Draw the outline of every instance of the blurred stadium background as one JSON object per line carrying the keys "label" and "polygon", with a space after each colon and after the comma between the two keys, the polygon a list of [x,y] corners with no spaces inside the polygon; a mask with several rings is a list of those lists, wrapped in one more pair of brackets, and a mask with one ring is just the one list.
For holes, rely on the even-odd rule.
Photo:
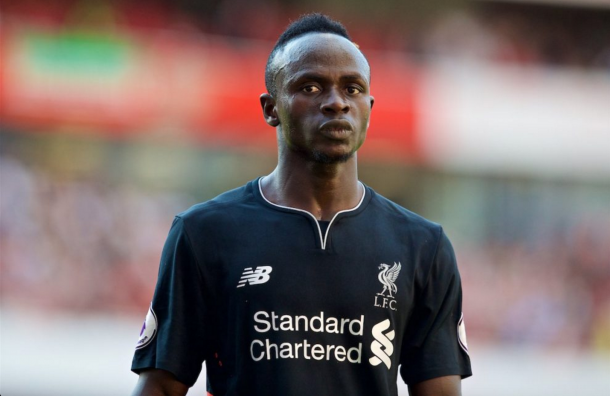
{"label": "blurred stadium background", "polygon": [[[372,63],[372,92],[376,98],[369,136],[360,156],[362,180],[393,200],[444,225],[455,246],[463,275],[465,315],[475,376],[463,382],[464,395],[527,396],[610,396],[610,0],[487,1],[475,0],[382,1],[181,0],[177,1],[1,0],[0,5],[0,292],[0,393],[5,396],[129,395],[137,377],[129,372],[132,351],[154,289],[160,251],[174,214],[272,170],[276,160],[274,131],[263,122],[257,96],[264,91],[263,70],[267,54],[288,21],[305,12],[323,11],[344,22]],[[201,380],[192,394],[205,394]]]}

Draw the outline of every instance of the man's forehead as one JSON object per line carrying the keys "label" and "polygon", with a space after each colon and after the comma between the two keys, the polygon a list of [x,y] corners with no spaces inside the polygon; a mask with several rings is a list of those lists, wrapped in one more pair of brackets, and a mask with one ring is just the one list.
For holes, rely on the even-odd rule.
{"label": "man's forehead", "polygon": [[316,59],[350,57],[356,61],[359,66],[363,67],[363,73],[368,76],[369,72],[368,62],[356,45],[347,39],[338,35],[329,33],[312,33],[299,37],[287,43],[283,49],[277,53],[273,61],[274,69],[278,72],[292,64],[296,65],[307,60]]}

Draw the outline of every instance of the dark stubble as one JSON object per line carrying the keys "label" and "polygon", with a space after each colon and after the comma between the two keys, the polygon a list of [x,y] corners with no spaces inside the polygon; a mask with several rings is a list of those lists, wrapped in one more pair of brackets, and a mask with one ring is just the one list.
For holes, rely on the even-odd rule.
{"label": "dark stubble", "polygon": [[325,164],[331,164],[344,163],[348,161],[348,160],[354,156],[354,152],[350,152],[339,156],[330,156],[322,152],[317,150],[313,150],[311,154],[312,158],[316,163]]}

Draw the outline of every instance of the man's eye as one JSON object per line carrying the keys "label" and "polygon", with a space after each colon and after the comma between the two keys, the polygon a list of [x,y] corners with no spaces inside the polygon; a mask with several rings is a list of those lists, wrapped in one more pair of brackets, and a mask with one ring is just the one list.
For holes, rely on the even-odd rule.
{"label": "man's eye", "polygon": [[347,88],[347,92],[350,94],[358,94],[362,92],[362,90],[360,88],[351,86]]}
{"label": "man's eye", "polygon": [[315,93],[320,91],[320,90],[317,86],[313,85],[308,85],[304,87],[301,89],[305,92],[310,93]]}

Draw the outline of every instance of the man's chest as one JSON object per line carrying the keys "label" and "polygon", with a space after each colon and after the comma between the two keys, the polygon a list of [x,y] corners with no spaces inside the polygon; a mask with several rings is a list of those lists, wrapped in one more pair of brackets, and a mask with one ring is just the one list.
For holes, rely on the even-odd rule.
{"label": "man's chest", "polygon": [[369,365],[389,370],[397,367],[399,355],[393,352],[399,350],[413,302],[414,276],[420,257],[412,252],[398,235],[381,239],[343,230],[339,228],[329,233],[326,249],[321,248],[306,230],[299,234],[285,235],[280,232],[266,237],[259,235],[251,239],[244,240],[237,235],[228,237],[231,243],[241,248],[222,251],[217,265],[218,285],[216,297],[219,317],[227,326],[222,328],[230,340],[240,340],[234,346],[254,362],[275,361],[281,359],[294,361],[313,360],[330,363]]}
{"label": "man's chest", "polygon": [[315,233],[304,227],[297,231],[273,233],[245,240],[237,235],[230,244],[238,247],[221,252],[217,269],[220,285],[218,298],[237,304],[247,304],[256,308],[277,310],[294,315],[304,312],[314,314],[324,310],[335,315],[359,315],[370,313],[374,316],[387,316],[398,317],[410,312],[414,289],[414,273],[420,265],[421,255],[415,251],[398,235],[387,235],[382,239],[338,227],[329,229],[324,250],[317,242]]}

